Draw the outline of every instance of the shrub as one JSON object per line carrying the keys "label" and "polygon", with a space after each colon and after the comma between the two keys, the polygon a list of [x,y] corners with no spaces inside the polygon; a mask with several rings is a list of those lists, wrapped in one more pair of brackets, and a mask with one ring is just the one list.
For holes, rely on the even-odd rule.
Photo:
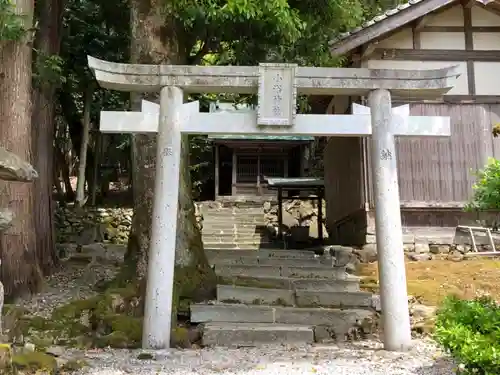
{"label": "shrub", "polygon": [[462,300],[455,297],[448,297],[439,309],[437,315],[435,331],[435,339],[462,365],[464,374],[489,375],[500,375],[500,306],[494,301],[486,297],[482,297],[471,300]]}
{"label": "shrub", "polygon": [[473,197],[466,207],[469,210],[485,210],[500,209],[500,160],[489,158],[486,166],[475,173],[477,179],[475,184],[473,186]]}

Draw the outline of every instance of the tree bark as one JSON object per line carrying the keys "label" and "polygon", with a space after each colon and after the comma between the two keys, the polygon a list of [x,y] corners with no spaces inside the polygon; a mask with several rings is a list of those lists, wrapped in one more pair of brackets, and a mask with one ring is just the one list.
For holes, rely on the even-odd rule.
{"label": "tree bark", "polygon": [[[193,202],[191,195],[191,184],[189,170],[189,145],[185,136],[182,143],[181,182],[179,194],[179,209],[177,232],[174,298],[174,311],[177,311],[179,299],[200,300],[212,295],[215,288],[215,274],[208,264],[203,248],[200,232],[196,225]],[[174,19],[163,14],[163,2],[147,0],[131,0],[131,25],[132,29],[131,62],[145,64],[183,64],[187,59],[187,52],[183,44],[182,26],[176,24]],[[135,278],[142,281],[146,280],[154,190],[156,147],[156,135],[133,135],[132,140],[132,156],[134,207],[134,214],[127,255],[127,263],[131,265]],[[135,94],[131,96],[132,110],[140,110],[140,105],[143,95]],[[155,100],[150,95],[149,100]]]}
{"label": "tree bark", "polygon": [[[57,260],[55,249],[55,239],[53,189],[55,170],[54,140],[55,136],[55,82],[41,82],[33,92],[33,106],[32,121],[33,125],[32,140],[35,169],[39,172],[39,176],[34,185],[34,199],[36,203],[34,210],[38,258],[42,263],[42,270],[46,275],[52,270]],[[39,29],[35,43],[37,52],[43,56],[59,55],[61,40],[61,32],[63,12],[63,0],[44,0],[39,3]],[[60,185],[57,181],[56,188],[60,191]]]}
{"label": "tree bark", "polygon": [[[2,278],[5,288],[5,295],[11,296],[25,292],[33,292],[38,290],[41,284],[42,276],[36,250],[35,223],[33,198],[34,187],[32,183],[21,183],[0,181],[0,207],[10,209],[14,215],[12,226],[0,236],[2,268]],[[15,153],[27,162],[32,162],[32,152],[31,99],[32,57],[31,34],[27,33],[20,41],[3,42],[0,53],[0,145]],[[31,29],[33,21],[34,0],[14,0],[13,4],[17,13],[23,15],[22,20],[26,29]],[[52,175],[48,176],[52,181]]]}
{"label": "tree bark", "polygon": [[85,186],[87,163],[87,151],[89,143],[90,131],[90,118],[91,106],[93,95],[93,87],[88,87],[85,95],[84,114],[83,119],[82,136],[80,148],[79,163],[76,197],[76,202],[79,207],[82,207],[85,203]]}

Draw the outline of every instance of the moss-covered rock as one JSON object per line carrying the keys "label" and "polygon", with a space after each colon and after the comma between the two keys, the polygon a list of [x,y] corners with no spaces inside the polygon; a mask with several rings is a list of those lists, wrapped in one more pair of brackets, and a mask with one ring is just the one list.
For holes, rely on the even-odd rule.
{"label": "moss-covered rock", "polygon": [[10,344],[2,343],[4,344],[0,344],[0,374],[8,374],[13,371],[12,364],[12,350]]}
{"label": "moss-covered rock", "polygon": [[56,373],[57,369],[57,363],[56,359],[52,356],[44,353],[35,351],[36,352],[29,352],[13,355],[12,360],[12,365],[15,370],[24,371],[22,372],[30,371],[34,373],[39,372],[45,373],[51,375]]}

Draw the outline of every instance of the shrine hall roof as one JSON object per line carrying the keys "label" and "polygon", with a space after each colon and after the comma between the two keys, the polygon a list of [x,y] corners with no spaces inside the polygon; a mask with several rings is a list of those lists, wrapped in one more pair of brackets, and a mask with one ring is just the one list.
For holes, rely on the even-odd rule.
{"label": "shrine hall roof", "polygon": [[[342,55],[347,53],[356,48],[371,42],[382,36],[424,16],[451,4],[460,2],[457,0],[410,0],[391,9],[387,10],[350,31],[342,34],[330,41],[330,50],[333,55]],[[500,0],[472,0],[477,5],[482,7],[487,10],[499,11],[500,7]]]}

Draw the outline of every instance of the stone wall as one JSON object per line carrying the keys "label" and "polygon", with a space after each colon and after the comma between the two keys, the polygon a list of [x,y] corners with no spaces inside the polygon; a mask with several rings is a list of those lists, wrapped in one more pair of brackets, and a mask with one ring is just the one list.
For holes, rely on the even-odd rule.
{"label": "stone wall", "polygon": [[[127,244],[129,233],[132,224],[133,208],[87,208],[81,209],[73,207],[58,207],[55,214],[56,240],[59,243],[75,243],[80,245],[84,245],[96,242],[103,242],[119,244]],[[203,223],[203,218],[200,205],[195,204],[197,222],[200,229],[202,229]]]}
{"label": "stone wall", "polygon": [[[306,200],[284,200],[283,205],[282,220],[283,226],[282,230],[286,233],[290,235],[295,242],[305,242],[318,239],[318,202]],[[278,231],[278,205],[267,200],[264,204],[265,223],[268,229],[273,235],[277,235]],[[325,226],[326,220],[326,205],[325,200],[322,200],[322,210],[323,218],[322,222],[324,239],[328,239],[328,233]]]}
{"label": "stone wall", "polygon": [[[436,259],[447,259],[457,261],[462,260],[469,255],[473,255],[472,245],[469,236],[464,233],[457,233],[457,235],[451,232],[445,235],[439,235],[439,233],[432,233],[432,228],[427,234],[423,233],[419,235],[408,233],[403,234],[403,250],[409,260],[418,261]],[[371,262],[376,260],[377,252],[376,238],[374,234],[371,234],[366,237],[367,244],[363,245],[358,253],[364,262]],[[493,251],[488,239],[484,233],[475,233],[476,247],[479,252],[488,252]],[[494,244],[498,249],[500,246],[500,237],[494,235]]]}

